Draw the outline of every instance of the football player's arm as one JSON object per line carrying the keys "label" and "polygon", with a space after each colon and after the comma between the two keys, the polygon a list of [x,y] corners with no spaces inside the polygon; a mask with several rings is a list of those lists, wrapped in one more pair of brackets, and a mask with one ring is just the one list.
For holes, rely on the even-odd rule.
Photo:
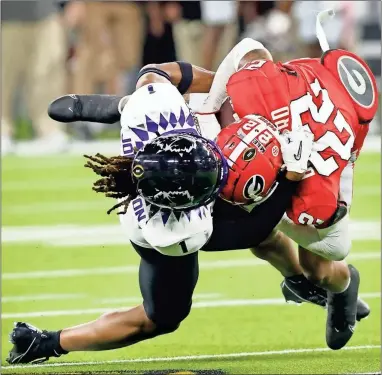
{"label": "football player's arm", "polygon": [[219,66],[214,77],[208,97],[202,107],[198,111],[199,114],[214,113],[219,111],[222,105],[228,96],[226,89],[226,86],[231,76],[248,63],[255,60],[273,60],[272,56],[268,50],[259,42],[250,38],[245,38],[234,47],[227,55]]}
{"label": "football player's arm", "polygon": [[215,72],[209,71],[186,62],[168,62],[170,63],[152,64],[147,65],[141,69],[136,86],[137,89],[150,83],[156,83],[161,82],[166,83],[170,82],[177,87],[181,94],[198,93],[208,93],[211,87]]}

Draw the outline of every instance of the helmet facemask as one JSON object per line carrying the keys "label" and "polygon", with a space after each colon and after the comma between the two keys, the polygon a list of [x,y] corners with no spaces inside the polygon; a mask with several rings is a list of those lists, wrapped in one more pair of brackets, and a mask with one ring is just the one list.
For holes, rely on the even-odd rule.
{"label": "helmet facemask", "polygon": [[161,136],[148,143],[137,154],[134,161],[132,171],[133,177],[136,181],[138,193],[144,197],[147,202],[162,208],[173,210],[186,210],[209,204],[216,198],[225,182],[228,171],[225,161],[216,145],[200,136],[183,132],[178,132]]}

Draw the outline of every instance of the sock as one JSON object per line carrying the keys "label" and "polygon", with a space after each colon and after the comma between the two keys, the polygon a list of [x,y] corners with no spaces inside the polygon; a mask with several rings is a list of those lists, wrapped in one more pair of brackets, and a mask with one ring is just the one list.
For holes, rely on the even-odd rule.
{"label": "sock", "polygon": [[57,331],[51,332],[48,333],[51,334],[54,345],[53,350],[59,355],[63,355],[68,354],[68,351],[66,351],[61,347],[60,342],[60,338],[61,330]]}

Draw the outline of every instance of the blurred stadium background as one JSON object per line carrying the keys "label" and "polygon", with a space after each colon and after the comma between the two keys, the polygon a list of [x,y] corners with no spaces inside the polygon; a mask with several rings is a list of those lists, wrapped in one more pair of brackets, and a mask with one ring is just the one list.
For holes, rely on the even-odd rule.
{"label": "blurred stadium background", "polygon": [[[380,82],[381,70],[380,19],[381,1],[200,1],[170,2],[100,1],[94,2],[46,0],[17,1],[5,0],[1,2],[2,36],[2,154],[60,153],[71,149],[76,142],[118,137],[118,123],[114,126],[90,123],[58,124],[48,118],[46,111],[49,102],[59,96],[68,93],[84,93],[128,94],[133,91],[137,72],[144,64],[184,60],[208,69],[215,69],[226,53],[242,38],[248,36],[262,41],[272,52],[277,60],[285,61],[292,58],[320,56],[320,50],[315,37],[315,16],[320,10],[334,6],[342,10],[326,27],[331,48],[342,47],[358,53],[365,58]],[[372,126],[372,135],[379,135],[381,122],[379,116]]]}
{"label": "blurred stadium background", "polygon": [[[119,151],[119,124],[105,125],[93,123],[58,124],[48,118],[46,110],[50,100],[67,93],[87,93],[128,94],[133,91],[137,73],[142,65],[183,59],[208,69],[215,69],[225,54],[242,38],[248,36],[262,41],[278,60],[321,55],[314,34],[315,16],[320,10],[335,6],[341,9],[339,15],[325,26],[331,48],[343,47],[359,54],[366,59],[381,85],[381,1],[192,1],[182,2],[86,1],[28,1],[2,0],[1,5],[2,40],[2,364],[10,345],[7,336],[13,321],[24,319],[44,328],[57,329],[91,319],[110,308],[132,305],[140,301],[136,275],[138,260],[119,227],[117,218],[105,215],[112,202],[91,192],[92,174],[83,168],[82,154],[98,152],[115,153]],[[350,260],[360,269],[362,277],[361,293],[373,309],[370,319],[360,324],[348,351],[333,353],[310,350],[324,347],[325,313],[313,306],[291,307],[283,303],[279,289],[280,277],[274,270],[255,259],[247,252],[230,252],[223,254],[201,254],[202,271],[195,298],[195,310],[177,333],[116,352],[95,353],[78,353],[61,359],[85,363],[74,366],[56,367],[54,373],[170,369],[211,369],[234,373],[359,373],[380,371],[380,163],[381,113],[373,121],[364,151],[357,163],[354,204],[351,215],[354,244]],[[208,354],[206,359],[178,361],[104,363],[94,367],[90,362]],[[4,369],[4,373],[17,372],[30,373],[30,369]],[[35,367],[34,372],[50,372],[52,368]],[[228,353],[248,353],[254,354],[223,357]]]}

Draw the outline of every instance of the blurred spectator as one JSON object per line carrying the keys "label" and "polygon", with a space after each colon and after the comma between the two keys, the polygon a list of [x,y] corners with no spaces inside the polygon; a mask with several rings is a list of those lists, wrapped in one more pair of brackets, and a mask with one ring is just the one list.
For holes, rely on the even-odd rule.
{"label": "blurred spectator", "polygon": [[135,1],[67,1],[64,11],[64,17],[70,33],[75,34],[75,55],[72,70],[72,80],[71,91],[88,94],[100,91],[99,86],[103,85],[103,92],[111,94],[126,94],[124,75],[128,73],[135,75],[141,63],[143,36],[143,16],[140,6]]}
{"label": "blurred spectator", "polygon": [[381,11],[382,9],[381,2],[369,1],[368,2],[362,1],[354,1],[354,12],[357,16],[357,44],[354,51],[364,58],[377,78],[379,85],[379,89],[381,88],[380,84],[381,72]]}
{"label": "blurred spectator", "polygon": [[179,1],[169,3],[166,10],[168,18],[173,22],[173,31],[177,57],[179,60],[186,61],[194,65],[203,66],[201,49],[203,38],[203,27],[201,19],[201,8],[200,1]]}
{"label": "blurred spectator", "polygon": [[14,132],[13,103],[15,94],[23,83],[24,97],[30,118],[37,137],[36,144],[40,152],[59,152],[67,146],[67,135],[62,129],[62,125],[49,119],[47,112],[47,108],[50,101],[59,96],[64,94],[65,76],[65,40],[57,5],[54,1],[46,0],[23,1],[3,0],[1,4],[2,36],[2,153],[5,154],[14,150],[13,138]]}
{"label": "blurred spectator", "polygon": [[240,13],[243,23],[243,31],[241,38],[249,37],[257,40],[263,43],[267,48],[271,50],[275,61],[285,61],[296,57],[295,28],[291,12],[293,1],[240,1]]}
{"label": "blurred spectator", "polygon": [[237,17],[237,5],[236,1],[201,1],[201,10],[202,20],[205,27],[203,31],[202,62],[202,67],[209,70],[215,70],[219,64],[237,41],[238,36]]}
{"label": "blurred spectator", "polygon": [[167,16],[166,9],[168,2],[164,1],[150,1],[143,3],[146,11],[146,36],[144,46],[143,57],[142,61],[143,65],[154,63],[162,63],[176,60],[176,54],[173,36],[172,25]]}
{"label": "blurred spectator", "polygon": [[353,50],[354,46],[355,30],[353,6],[354,1],[296,1],[293,7],[293,14],[298,24],[298,34],[302,47],[301,54],[305,57],[320,57],[322,52],[315,33],[315,27],[316,17],[319,12],[326,9],[332,8],[336,9],[336,16],[330,19],[323,25],[329,44],[331,48],[343,48],[349,50]]}
{"label": "blurred spectator", "polygon": [[[381,109],[382,98],[381,93],[381,11],[382,9],[381,2],[371,1],[354,1],[354,13],[356,14],[357,28],[357,43],[355,47],[355,52],[364,58],[373,72],[377,79],[379,91],[379,108]],[[371,124],[369,134],[381,134],[381,111],[380,109]]]}

